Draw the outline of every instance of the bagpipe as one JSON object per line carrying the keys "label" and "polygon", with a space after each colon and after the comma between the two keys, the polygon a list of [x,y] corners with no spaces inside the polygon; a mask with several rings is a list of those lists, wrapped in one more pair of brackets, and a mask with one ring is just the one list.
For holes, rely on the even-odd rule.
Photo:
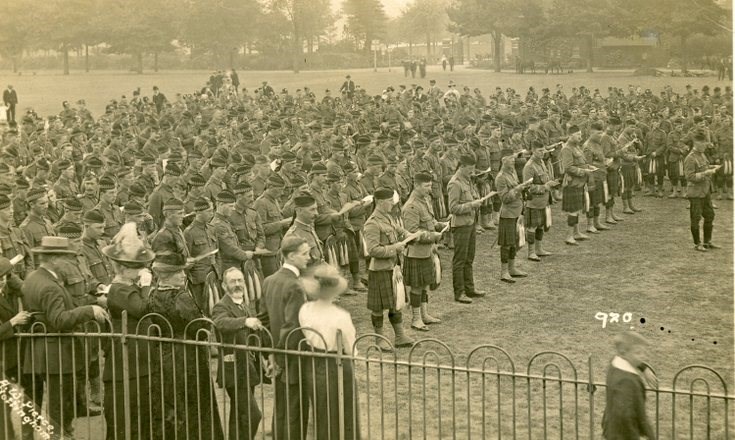
{"label": "bagpipe", "polygon": [[338,269],[349,264],[349,255],[346,241],[347,237],[338,238],[335,234],[331,234],[324,242],[324,254],[326,262],[332,266]]}

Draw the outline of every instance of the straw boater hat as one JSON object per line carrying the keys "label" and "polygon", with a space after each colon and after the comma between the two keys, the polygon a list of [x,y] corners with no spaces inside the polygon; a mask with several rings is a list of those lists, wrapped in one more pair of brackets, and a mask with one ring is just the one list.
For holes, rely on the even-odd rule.
{"label": "straw boater hat", "polygon": [[50,236],[44,236],[41,241],[41,245],[32,249],[33,254],[48,254],[46,255],[61,254],[76,255],[78,251],[71,248],[69,239],[64,237]]}
{"label": "straw boater hat", "polygon": [[117,235],[113,238],[112,243],[102,249],[102,253],[112,260],[124,266],[132,268],[143,268],[155,258],[155,253],[139,238],[136,225],[133,221],[123,225]]}

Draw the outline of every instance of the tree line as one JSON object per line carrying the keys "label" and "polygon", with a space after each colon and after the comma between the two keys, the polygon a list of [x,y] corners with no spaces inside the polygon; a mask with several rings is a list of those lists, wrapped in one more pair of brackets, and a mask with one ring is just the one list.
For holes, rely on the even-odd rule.
{"label": "tree line", "polygon": [[[21,61],[23,54],[35,50],[52,50],[62,55],[64,73],[69,74],[69,52],[84,52],[88,71],[89,48],[102,47],[105,53],[128,54],[135,60],[135,69],[142,74],[144,57],[153,57],[156,69],[159,54],[177,49],[186,49],[194,56],[198,54],[214,56],[219,65],[233,66],[233,56],[242,52],[291,57],[294,71],[298,71],[304,53],[311,53],[319,43],[337,36],[339,48],[369,55],[374,39],[385,43],[425,43],[429,52],[432,43],[450,34],[465,36],[491,35],[499,54],[502,36],[519,37],[523,47],[550,45],[560,38],[574,38],[583,40],[590,50],[596,39],[608,36],[654,35],[660,38],[675,38],[683,47],[694,34],[712,35],[731,32],[730,11],[724,9],[714,0],[412,0],[394,20],[388,17],[380,0],[343,0],[340,11],[332,11],[330,0],[14,0],[5,4],[0,19],[0,57],[11,60],[15,70]],[[501,69],[501,57],[495,57],[495,70]]]}
{"label": "tree line", "polygon": [[[688,51],[684,50],[689,38],[695,35],[721,35],[730,40],[732,32],[731,10],[724,9],[717,0],[485,0],[455,0],[448,10],[451,30],[462,35],[471,36],[491,34],[495,46],[495,53],[500,53],[501,36],[519,37],[522,46],[547,46],[555,43],[561,38],[573,38],[584,42],[585,52],[590,55],[596,39],[612,36],[619,37],[652,36],[658,39],[673,39],[678,41],[683,62],[682,69],[686,69]],[[592,71],[592,56],[587,55],[587,70]],[[495,57],[495,70],[500,71],[501,57]]]}

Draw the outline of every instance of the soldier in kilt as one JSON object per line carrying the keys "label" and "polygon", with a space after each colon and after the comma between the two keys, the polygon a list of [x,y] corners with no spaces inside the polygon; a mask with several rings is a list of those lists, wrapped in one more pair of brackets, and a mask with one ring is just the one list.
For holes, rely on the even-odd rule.
{"label": "soldier in kilt", "polygon": [[546,151],[542,141],[535,140],[531,142],[532,157],[527,161],[523,171],[523,181],[532,180],[527,192],[527,199],[524,213],[526,232],[526,239],[528,246],[528,259],[536,262],[541,261],[540,257],[549,256],[552,254],[543,249],[542,244],[544,233],[549,230],[550,225],[547,219],[547,209],[550,215],[549,203],[551,196],[550,191],[560,183],[552,178],[544,160]]}
{"label": "soldier in kilt", "polygon": [[676,198],[680,196],[686,199],[686,190],[687,184],[683,167],[683,161],[689,151],[689,147],[684,143],[685,135],[682,130],[684,121],[681,117],[676,117],[673,121],[674,130],[669,133],[667,139],[667,149],[668,173],[669,181],[672,187],[672,191],[668,198]]}
{"label": "soldier in kilt", "polygon": [[403,267],[404,283],[409,293],[410,303],[413,314],[411,327],[416,330],[423,331],[429,330],[426,324],[440,323],[441,320],[431,316],[428,312],[428,290],[437,287],[437,274],[435,268],[435,259],[438,255],[435,249],[435,244],[442,236],[441,230],[447,224],[436,221],[431,198],[433,178],[430,174],[421,172],[414,175],[414,188],[402,210],[402,217],[406,230],[413,233],[420,232],[428,233],[430,240],[416,240],[408,245]]}
{"label": "soldier in kilt", "polygon": [[586,231],[594,234],[611,228],[599,222],[600,212],[600,205],[605,202],[605,190],[607,173],[604,150],[601,142],[603,126],[601,121],[594,121],[590,126],[590,136],[584,145],[583,150],[585,156],[586,162],[596,168],[590,176],[590,181],[588,184],[588,190],[589,204],[587,212],[587,227]]}
{"label": "soldier in kilt", "polygon": [[500,213],[500,217],[497,240],[500,247],[501,267],[501,281],[514,284],[516,277],[525,277],[529,275],[515,267],[515,258],[519,240],[517,227],[519,217],[523,214],[524,192],[532,183],[519,183],[515,168],[515,157],[511,155],[503,158],[501,169],[494,181],[502,203]]}
{"label": "soldier in kilt", "polygon": [[601,138],[602,147],[606,162],[606,170],[607,172],[606,179],[608,190],[608,197],[605,202],[606,214],[606,223],[611,224],[616,224],[624,220],[620,217],[616,216],[613,209],[615,202],[615,197],[620,194],[621,177],[620,176],[620,157],[623,155],[615,136],[617,127],[621,124],[620,118],[613,116],[609,118],[607,127]]}
{"label": "soldier in kilt", "polygon": [[588,236],[580,232],[578,221],[579,214],[585,209],[585,187],[591,172],[586,162],[585,157],[580,145],[581,139],[581,130],[576,126],[570,126],[569,131],[569,138],[561,150],[561,164],[564,171],[562,211],[567,213],[567,221],[569,232],[565,244],[577,246],[577,240],[588,240]]}
{"label": "soldier in kilt", "polygon": [[638,156],[635,151],[630,151],[631,148],[640,143],[635,135],[636,121],[631,119],[626,121],[626,127],[618,138],[618,142],[621,146],[621,155],[622,161],[621,165],[622,183],[622,197],[624,209],[622,213],[631,214],[642,211],[642,209],[636,208],[633,203],[633,189],[639,182],[638,173],[639,169],[637,163],[642,156]]}
{"label": "soldier in kilt", "polygon": [[[364,225],[364,237],[368,253],[371,258],[368,269],[368,284],[367,307],[371,312],[371,319],[374,332],[379,335],[383,336],[383,312],[388,309],[388,316],[395,333],[395,347],[410,346],[414,341],[404,333],[402,325],[402,315],[401,308],[406,299],[396,296],[405,294],[402,290],[402,275],[400,271],[400,258],[405,248],[404,240],[415,238],[428,240],[432,237],[425,232],[410,233],[400,226],[392,214],[395,203],[394,198],[394,189],[380,188],[374,192],[375,209]],[[383,339],[378,339],[378,345],[384,350],[390,350],[390,348],[381,343]]]}
{"label": "soldier in kilt", "polygon": [[645,154],[647,158],[645,162],[646,180],[646,189],[643,195],[650,196],[663,197],[663,193],[664,175],[666,170],[665,157],[667,146],[667,134],[661,127],[662,117],[656,113],[651,116],[651,129],[646,136],[646,143]]}

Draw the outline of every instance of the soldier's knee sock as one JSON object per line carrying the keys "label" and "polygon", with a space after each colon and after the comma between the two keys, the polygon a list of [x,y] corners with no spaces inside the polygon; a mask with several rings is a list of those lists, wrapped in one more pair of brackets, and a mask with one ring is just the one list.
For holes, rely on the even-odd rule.
{"label": "soldier's knee sock", "polygon": [[578,223],[578,216],[576,215],[568,215],[567,218],[567,223],[569,227],[573,227],[577,225]]}
{"label": "soldier's knee sock", "polygon": [[697,245],[701,243],[700,238],[699,226],[698,225],[695,225],[691,226],[691,232],[693,240],[695,245]]}
{"label": "soldier's knee sock", "polygon": [[541,241],[543,240],[544,232],[543,228],[540,227],[536,229],[535,234],[535,238],[537,241]]}
{"label": "soldier's knee sock", "polygon": [[500,249],[500,253],[501,263],[504,264],[508,263],[509,255],[509,248],[503,245]]}
{"label": "soldier's knee sock", "polygon": [[421,293],[421,302],[424,303],[428,303],[428,293],[426,289],[423,289]]}
{"label": "soldier's knee sock", "polygon": [[585,214],[588,219],[592,219],[594,216],[594,209],[595,208],[591,207],[590,208]]}
{"label": "soldier's knee sock", "polygon": [[607,203],[606,201],[605,207],[609,209],[612,209],[614,206],[615,202],[613,197],[610,197],[610,198]]}
{"label": "soldier's knee sock", "polygon": [[706,219],[704,220],[703,229],[703,239],[704,243],[710,243],[712,238],[713,226],[713,221],[710,219]]}
{"label": "soldier's knee sock", "polygon": [[510,260],[514,260],[516,256],[516,247],[514,246],[512,247],[510,247],[508,251],[508,259]]}
{"label": "soldier's knee sock", "polygon": [[354,262],[352,258],[349,262],[349,270],[352,275],[358,275],[360,267],[359,260],[358,258],[354,258]]}
{"label": "soldier's knee sock", "polygon": [[420,307],[421,303],[422,295],[421,293],[415,293],[411,292],[410,295],[410,306],[413,307]]}
{"label": "soldier's knee sock", "polygon": [[384,318],[382,313],[378,315],[372,312],[371,317],[371,322],[374,328],[378,329],[383,327],[383,322]]}
{"label": "soldier's knee sock", "polygon": [[535,231],[533,230],[527,230],[526,235],[526,240],[529,245],[530,245],[534,244],[535,240]]}
{"label": "soldier's knee sock", "polygon": [[402,323],[402,312],[400,311],[395,311],[391,310],[388,314],[389,322],[392,324],[398,324]]}
{"label": "soldier's knee sock", "polygon": [[600,214],[600,205],[598,204],[599,205],[595,205],[593,209],[593,215],[594,217],[598,217]]}

